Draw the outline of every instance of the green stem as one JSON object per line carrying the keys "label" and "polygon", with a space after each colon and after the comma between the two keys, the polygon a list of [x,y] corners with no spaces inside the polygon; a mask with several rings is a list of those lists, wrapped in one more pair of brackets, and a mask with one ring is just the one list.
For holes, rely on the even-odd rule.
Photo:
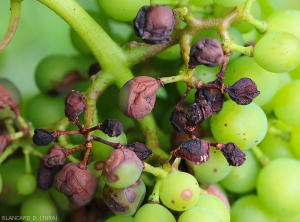
{"label": "green stem", "polygon": [[159,196],[160,187],[163,180],[164,179],[158,178],[157,179],[152,192],[149,196],[148,199],[149,204],[150,203],[156,204],[160,203]]}
{"label": "green stem", "polygon": [[261,165],[261,166],[265,166],[270,162],[270,158],[262,152],[258,146],[255,146],[251,148],[251,150],[258,161]]}
{"label": "green stem", "polygon": [[185,77],[184,75],[176,75],[178,76],[163,77],[159,78],[159,81],[164,85],[170,83],[179,82],[177,81],[182,81],[186,78]]}
{"label": "green stem", "polygon": [[7,146],[3,152],[0,156],[0,166],[7,158],[8,157],[15,152],[18,148],[19,147],[18,144],[13,143],[13,144]]}
{"label": "green stem", "polygon": [[10,42],[14,36],[16,32],[18,24],[19,24],[19,20],[21,12],[21,1],[23,0],[11,0],[10,2],[11,6],[10,10],[11,10],[10,20],[8,28],[5,35],[4,36],[0,42],[0,52],[3,51]]}
{"label": "green stem", "polygon": [[154,167],[149,164],[145,162],[144,163],[144,167],[143,171],[146,172],[147,172],[155,176],[156,177],[161,179],[167,176],[168,174],[169,173],[162,168],[160,167]]}
{"label": "green stem", "polygon": [[27,146],[23,147],[23,152],[25,160],[25,173],[27,174],[31,174],[32,172],[32,170],[30,162],[30,158],[29,149],[28,151]]}

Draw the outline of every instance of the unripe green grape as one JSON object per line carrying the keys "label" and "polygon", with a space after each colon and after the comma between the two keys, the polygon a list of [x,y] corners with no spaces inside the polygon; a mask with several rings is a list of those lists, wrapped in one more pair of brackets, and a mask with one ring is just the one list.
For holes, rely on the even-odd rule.
{"label": "unripe green grape", "polygon": [[[92,151],[92,158],[95,160],[102,161],[106,161],[110,153],[110,152],[114,150],[114,148],[110,146],[100,142],[95,141],[93,142]],[[99,130],[95,130],[95,135],[107,141],[115,143],[127,144],[127,138],[125,133],[123,131],[120,136],[116,137],[110,137],[106,134]]]}
{"label": "unripe green grape", "polygon": [[259,173],[261,169],[260,165],[256,159],[250,149],[245,151],[246,155],[246,161],[241,166],[237,167],[233,167],[233,168],[229,174],[221,181],[220,180],[220,185],[227,190],[233,193],[241,194],[249,192],[255,189],[256,185],[256,181]]}
{"label": "unripe green grape", "polygon": [[150,4],[149,0],[125,0],[127,1],[121,0],[98,0],[98,2],[101,8],[110,16],[114,19],[121,21],[133,21],[139,10],[142,6]]}
{"label": "unripe green grape", "polygon": [[275,215],[284,217],[289,216],[297,215],[300,210],[299,200],[300,196],[300,177],[297,175],[300,175],[300,165],[299,161],[294,159],[288,158],[280,158],[271,161],[261,170],[258,176],[257,181],[257,194],[260,200],[267,209]]}
{"label": "unripe green grape", "polygon": [[35,96],[28,102],[26,110],[26,116],[32,123],[35,128],[43,128],[48,127],[52,125],[58,121],[64,116],[64,112],[65,106],[64,104],[65,98],[61,97],[52,97],[47,95],[43,93],[39,93],[39,94]]}
{"label": "unripe green grape", "polygon": [[69,200],[67,196],[64,194],[60,192],[53,186],[54,187],[50,188],[49,193],[51,197],[51,198],[58,208],[66,211],[70,210],[70,205],[71,205]]}
{"label": "unripe green grape", "polygon": [[60,54],[51,54],[41,59],[37,65],[35,71],[35,81],[37,86],[41,92],[47,93],[51,92],[56,91],[56,87],[63,82],[64,77],[65,77],[70,73],[77,70],[77,63],[70,57],[66,55]]}
{"label": "unripe green grape", "polygon": [[210,194],[202,194],[204,195],[200,195],[198,200],[195,205],[195,207],[200,207],[207,208],[211,210],[217,214],[222,220],[224,222],[230,222],[230,213],[228,208],[224,202],[218,197],[214,195]]}
{"label": "unripe green grape", "polygon": [[179,44],[176,44],[157,54],[156,57],[164,60],[173,60],[177,59],[181,57],[180,51],[180,47]]}
{"label": "unripe green grape", "polygon": [[211,130],[214,137],[218,142],[226,144],[226,143],[231,142],[235,143],[240,149],[245,150],[250,148],[260,143],[263,139],[267,131],[268,124],[266,115],[263,111],[257,104],[253,103],[246,105],[238,105],[231,100],[227,100],[229,101],[224,102],[222,110],[218,114],[212,115],[210,123],[211,123]]}
{"label": "unripe green grape", "polygon": [[156,204],[148,203],[146,204],[145,204],[139,208],[134,217],[134,222],[176,222],[175,218],[169,210],[163,206],[159,204]]}
{"label": "unripe green grape", "polygon": [[210,149],[210,156],[209,160],[201,164],[197,165],[192,164],[189,162],[187,162],[188,169],[191,174],[195,177],[200,184],[209,184],[218,182],[224,178],[229,174],[232,169],[232,166],[230,166],[221,151],[217,150],[216,148],[211,146]]}
{"label": "unripe green grape", "polygon": [[19,193],[23,195],[28,195],[34,192],[36,188],[36,177],[34,175],[30,174],[23,174],[19,179],[17,182],[17,188]]}
{"label": "unripe green grape", "polygon": [[275,11],[266,18],[266,22],[268,23],[268,28],[266,33],[281,31],[290,33],[294,35],[300,40],[300,31],[297,24],[299,24],[300,20],[300,10],[293,9],[291,8],[292,9],[287,9],[283,10]]}
{"label": "unripe green grape", "polygon": [[265,35],[257,42],[254,48],[254,58],[257,63],[264,69],[271,72],[280,73],[287,72],[297,67],[300,63],[300,40],[294,35],[287,32],[273,32]]}
{"label": "unripe green grape", "polygon": [[242,196],[233,203],[231,213],[231,222],[242,222],[240,221],[247,222],[259,221],[268,222],[276,222],[277,220],[276,216],[267,210],[256,195],[244,195],[246,196]]}
{"label": "unripe green grape", "polygon": [[260,92],[259,96],[258,96],[253,100],[257,105],[261,106],[269,102],[276,93],[278,89],[280,82],[280,74],[273,73],[265,70],[259,66],[253,58],[244,56],[238,58],[228,65],[226,72],[226,78],[224,81],[225,84],[230,86],[240,79],[247,77],[254,81],[257,86],[257,88]]}
{"label": "unripe green grape", "polygon": [[2,179],[2,191],[0,194],[0,203],[3,205],[12,206],[10,207],[15,206],[19,204],[24,200],[25,196],[20,194],[19,193],[17,189],[17,181],[24,175],[25,171],[25,165],[24,158],[13,158],[6,162],[1,164],[0,171],[0,172]]}
{"label": "unripe green grape", "polygon": [[104,222],[134,222],[134,218],[132,217],[126,216],[122,216],[116,215],[114,216],[113,216],[105,220]]}
{"label": "unripe green grape", "polygon": [[277,222],[293,222],[300,221],[300,213],[294,216],[282,217],[280,217],[278,218]]}
{"label": "unripe green grape", "polygon": [[282,121],[288,124],[293,126],[300,127],[300,117],[297,112],[294,111],[299,110],[300,110],[300,93],[299,89],[300,85],[300,78],[299,80],[295,80],[289,83],[283,87],[276,93],[273,106],[273,109],[276,117]]}
{"label": "unripe green grape", "polygon": [[299,1],[297,0],[290,0],[286,1],[278,0],[273,0],[270,2],[271,4],[274,8],[274,10],[291,9],[296,9],[300,10],[300,8]]}
{"label": "unripe green grape", "polygon": [[29,196],[22,202],[20,212],[21,216],[26,216],[30,219],[25,221],[33,222],[31,221],[36,221],[37,218],[49,217],[53,218],[57,218],[58,213],[57,209],[55,205],[47,193],[42,191],[38,191],[33,194]]}
{"label": "unripe green grape", "polygon": [[192,222],[196,221],[207,222],[222,222],[223,220],[219,217],[217,213],[216,213],[210,209],[203,207],[197,207],[195,206],[183,212],[180,216],[178,222]]}
{"label": "unripe green grape", "polygon": [[188,2],[194,5],[199,6],[201,7],[204,6],[211,4],[213,4],[213,0],[200,0],[202,1],[196,0],[191,0]]}
{"label": "unripe green grape", "polygon": [[125,216],[133,216],[142,202],[144,198],[146,191],[146,187],[142,180],[140,178],[139,180],[132,184],[131,186],[120,189],[111,187],[107,185],[104,187],[103,192],[103,199],[104,201],[107,205],[116,215]]}
{"label": "unripe green grape", "polygon": [[195,204],[199,197],[200,192],[200,188],[196,179],[192,175],[185,172],[177,171],[169,174],[164,178],[161,184],[160,189],[159,195],[161,200],[164,205],[170,209],[177,211],[183,211],[190,208]]}
{"label": "unripe green grape", "polygon": [[290,137],[290,143],[291,149],[298,159],[299,157],[300,159],[300,146],[299,148],[300,140],[300,127],[295,127],[291,130]]}

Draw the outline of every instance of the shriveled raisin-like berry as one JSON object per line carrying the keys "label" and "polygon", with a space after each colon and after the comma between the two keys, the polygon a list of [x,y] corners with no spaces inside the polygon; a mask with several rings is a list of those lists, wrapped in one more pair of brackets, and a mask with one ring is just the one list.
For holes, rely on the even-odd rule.
{"label": "shriveled raisin-like berry", "polygon": [[59,165],[64,165],[67,157],[64,151],[64,149],[59,146],[60,145],[55,144],[46,152],[43,158],[44,163],[46,166],[51,168],[51,167]]}
{"label": "shriveled raisin-like berry", "polygon": [[152,153],[152,150],[148,148],[145,144],[137,142],[133,142],[132,144],[123,145],[122,147],[126,149],[128,149],[134,152],[140,160],[144,160],[148,158]]}
{"label": "shriveled raisin-like berry", "polygon": [[212,109],[212,114],[216,114],[221,111],[225,98],[225,97],[224,93],[220,90],[223,86],[222,82],[219,80],[217,79],[213,81],[206,84],[209,86],[204,86],[200,88],[198,88],[195,94],[195,102],[198,103],[202,103],[200,102],[204,100],[208,103],[210,103],[211,111]]}
{"label": "shriveled raisin-like berry", "polygon": [[0,112],[2,112],[2,110],[6,107],[8,107],[17,115],[21,114],[19,112],[18,106],[13,96],[10,91],[5,88],[4,87],[0,85]]}
{"label": "shriveled raisin-like berry", "polygon": [[69,95],[68,95],[65,101],[65,114],[67,118],[68,118],[70,122],[74,122],[77,117],[81,114],[82,114],[84,110],[86,105],[85,100],[85,96],[81,92],[73,90]]}
{"label": "shriveled raisin-like berry", "polygon": [[232,143],[228,143],[226,144],[219,144],[215,147],[220,150],[222,150],[221,151],[229,164],[229,165],[234,166],[239,166],[243,164],[246,159],[246,154],[241,150],[239,148],[236,144]]}
{"label": "shriveled raisin-like berry", "polygon": [[256,85],[254,81],[253,81],[249,78],[242,78],[236,82],[231,86],[227,86],[225,90],[229,95],[230,98],[238,104],[242,105],[246,105],[252,102],[253,99],[257,97],[260,93],[258,90]]}
{"label": "shriveled raisin-like berry", "polygon": [[212,114],[212,112],[211,103],[207,102],[204,100],[197,103],[195,102],[189,105],[187,115],[186,117],[189,125],[195,126],[199,124],[203,123],[203,121],[210,117]]}
{"label": "shriveled raisin-like berry", "polygon": [[174,150],[173,152],[173,156],[178,157],[180,157],[185,160],[193,164],[198,165],[205,162],[209,160],[210,156],[210,145],[207,141],[196,138],[192,139],[190,139],[183,142],[179,149]]}
{"label": "shriveled raisin-like berry", "polygon": [[119,105],[122,112],[128,117],[138,119],[143,117],[149,114],[152,110],[155,104],[156,98],[156,93],[160,86],[157,80],[151,77],[145,76],[138,76],[128,81],[127,81],[121,89],[119,95]]}
{"label": "shriveled raisin-like berry", "polygon": [[183,111],[178,111],[174,110],[171,114],[170,119],[172,125],[174,129],[175,130],[179,132],[188,132],[187,127],[187,122],[186,113]]}
{"label": "shriveled raisin-like berry", "polygon": [[143,6],[139,11],[136,17],[133,21],[134,29],[136,35],[142,38],[144,42],[151,44],[158,44],[170,41],[170,36],[172,33],[175,23],[175,21],[172,9],[168,6]]}
{"label": "shriveled raisin-like berry", "polygon": [[34,143],[39,146],[46,146],[50,144],[55,138],[53,135],[53,132],[50,132],[46,130],[42,129],[36,129],[34,130],[33,141]]}
{"label": "shriveled raisin-like berry", "polygon": [[106,119],[100,126],[100,130],[104,133],[111,137],[118,137],[123,131],[123,127],[122,123],[117,120],[113,119]]}
{"label": "shriveled raisin-like berry", "polygon": [[42,162],[39,167],[37,174],[37,187],[42,190],[47,190],[51,188],[54,182],[54,178],[56,173],[60,170],[61,170],[62,166],[55,166],[50,168],[48,167]]}
{"label": "shriveled raisin-like berry", "polygon": [[68,198],[71,203],[78,206],[82,206],[90,202],[94,196],[97,186],[97,182],[91,172],[89,168],[83,169],[79,168],[77,163],[69,163],[64,165],[64,166],[59,173],[56,180],[56,187],[58,191],[65,194]]}
{"label": "shriveled raisin-like berry", "polygon": [[189,66],[192,68],[198,65],[202,65],[202,64],[209,67],[213,67],[222,64],[224,60],[224,57],[222,48],[220,44],[216,39],[209,38],[205,38],[198,41],[198,42],[193,45],[190,51],[190,57]]}

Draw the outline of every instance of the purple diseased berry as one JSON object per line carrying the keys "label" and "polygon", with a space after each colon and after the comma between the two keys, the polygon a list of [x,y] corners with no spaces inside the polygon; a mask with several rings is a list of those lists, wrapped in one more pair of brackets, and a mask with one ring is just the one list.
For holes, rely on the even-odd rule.
{"label": "purple diseased berry", "polygon": [[67,118],[68,118],[70,122],[74,122],[77,117],[81,114],[82,114],[84,110],[86,105],[85,102],[85,97],[81,92],[77,91],[73,91],[66,97],[65,104],[65,114]]}
{"label": "purple diseased berry", "polygon": [[228,143],[226,144],[219,144],[215,147],[220,150],[222,150],[221,151],[229,164],[229,165],[234,166],[239,166],[243,164],[246,159],[246,155],[243,151],[239,149],[237,145],[233,143]]}
{"label": "purple diseased berry", "polygon": [[54,166],[63,165],[65,164],[66,158],[67,157],[64,151],[64,149],[59,146],[55,144],[46,152],[43,158],[44,164],[48,167],[50,168]]}
{"label": "purple diseased berry", "polygon": [[133,142],[132,144],[123,145],[123,148],[128,149],[134,152],[141,161],[145,160],[146,159],[152,154],[152,150],[148,148],[145,144],[137,142]]}
{"label": "purple diseased berry", "polygon": [[213,67],[222,64],[224,60],[224,57],[222,48],[220,44],[216,39],[209,38],[205,38],[198,41],[198,42],[193,45],[190,51],[190,58],[189,65],[192,69],[193,68],[198,65],[202,65],[202,64],[209,67]]}
{"label": "purple diseased berry", "polygon": [[62,168],[57,177],[56,182],[56,187],[59,192],[63,193],[67,196],[71,203],[77,206],[82,206],[90,202],[93,198],[96,191],[97,183],[89,168],[83,169],[79,168],[77,163],[68,163]]}
{"label": "purple diseased berry", "polygon": [[260,93],[257,89],[257,87],[254,81],[253,81],[249,78],[242,78],[236,82],[231,86],[227,86],[225,90],[229,95],[230,98],[238,104],[242,105],[246,105],[252,102],[252,100],[260,94]]}
{"label": "purple diseased berry", "polygon": [[196,138],[192,139],[190,139],[183,142],[179,149],[174,150],[173,152],[173,156],[178,157],[180,157],[185,160],[193,164],[198,165],[205,162],[209,160],[210,156],[210,145],[207,141]]}
{"label": "purple diseased berry", "polygon": [[118,137],[123,132],[123,128],[122,123],[117,120],[111,119],[106,119],[100,126],[100,130],[104,133],[111,137]]}
{"label": "purple diseased berry", "polygon": [[136,17],[133,21],[134,30],[136,35],[142,38],[144,42],[151,44],[158,44],[170,41],[170,36],[172,33],[175,23],[175,21],[172,9],[168,6],[143,6],[139,11]]}
{"label": "purple diseased berry", "polygon": [[53,132],[50,132],[46,130],[42,129],[35,129],[34,132],[33,139],[32,137],[34,144],[35,144],[39,146],[46,146],[50,144],[55,138],[53,135]]}
{"label": "purple diseased berry", "polygon": [[122,148],[118,148],[120,149],[113,150],[110,154],[106,162],[101,176],[105,183],[112,187],[117,188],[123,188],[127,187],[131,185],[138,180],[141,174],[144,167],[143,163],[141,161],[134,152],[128,149]]}
{"label": "purple diseased berry", "polygon": [[120,91],[119,96],[119,106],[122,112],[128,117],[138,119],[143,117],[149,114],[152,110],[155,104],[156,98],[156,93],[160,86],[157,80],[151,77],[145,76],[138,76],[126,82]]}
{"label": "purple diseased berry", "polygon": [[144,198],[146,190],[146,189],[145,185],[141,179],[140,179],[134,183],[130,186],[125,188],[120,189],[116,188],[113,188],[107,185],[106,184],[103,190],[103,199],[104,201],[107,205],[116,215],[125,216],[130,216],[134,215],[134,214],[142,202]]}

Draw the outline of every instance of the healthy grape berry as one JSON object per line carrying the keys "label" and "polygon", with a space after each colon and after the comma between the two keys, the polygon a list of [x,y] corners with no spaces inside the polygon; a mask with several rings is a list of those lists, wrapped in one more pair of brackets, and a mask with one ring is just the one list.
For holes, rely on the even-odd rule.
{"label": "healthy grape berry", "polygon": [[74,122],[77,117],[81,114],[82,114],[84,110],[86,105],[85,102],[85,97],[81,92],[77,91],[72,91],[67,97],[65,101],[65,114],[67,118],[68,118],[70,122]]}
{"label": "healthy grape berry", "polygon": [[79,168],[77,163],[67,163],[62,169],[59,173],[57,177],[56,183],[56,187],[59,192],[63,193],[67,196],[71,203],[78,206],[82,206],[90,202],[94,196],[95,192],[96,192],[97,182],[89,169],[90,168],[82,169]]}
{"label": "healthy grape berry", "polygon": [[224,60],[224,57],[222,48],[220,44],[216,39],[209,38],[205,38],[200,40],[195,44],[193,45],[190,51],[190,58],[189,65],[192,69],[198,65],[204,65],[210,67],[216,66],[222,64]]}
{"label": "healthy grape berry", "polygon": [[46,130],[42,129],[35,129],[34,132],[33,138],[32,138],[34,143],[39,146],[46,146],[50,144],[55,138],[53,135],[53,132],[50,132]]}
{"label": "healthy grape berry", "polygon": [[64,149],[59,146],[55,144],[46,152],[43,158],[44,164],[48,167],[50,168],[54,166],[61,165],[61,166],[65,164],[66,158],[67,157],[64,151]]}
{"label": "healthy grape berry", "polygon": [[138,119],[143,117],[149,114],[152,110],[154,106],[156,99],[156,91],[159,89],[160,85],[157,80],[151,77],[145,76],[138,76],[126,82],[120,91],[119,96],[119,105],[122,112],[128,117]]}
{"label": "healthy grape berry", "polygon": [[133,21],[134,28],[135,34],[143,39],[146,43],[153,44],[158,44],[170,41],[170,36],[172,33],[175,23],[175,18],[174,20],[173,12],[171,8],[167,6],[143,6],[139,11],[136,17]]}

